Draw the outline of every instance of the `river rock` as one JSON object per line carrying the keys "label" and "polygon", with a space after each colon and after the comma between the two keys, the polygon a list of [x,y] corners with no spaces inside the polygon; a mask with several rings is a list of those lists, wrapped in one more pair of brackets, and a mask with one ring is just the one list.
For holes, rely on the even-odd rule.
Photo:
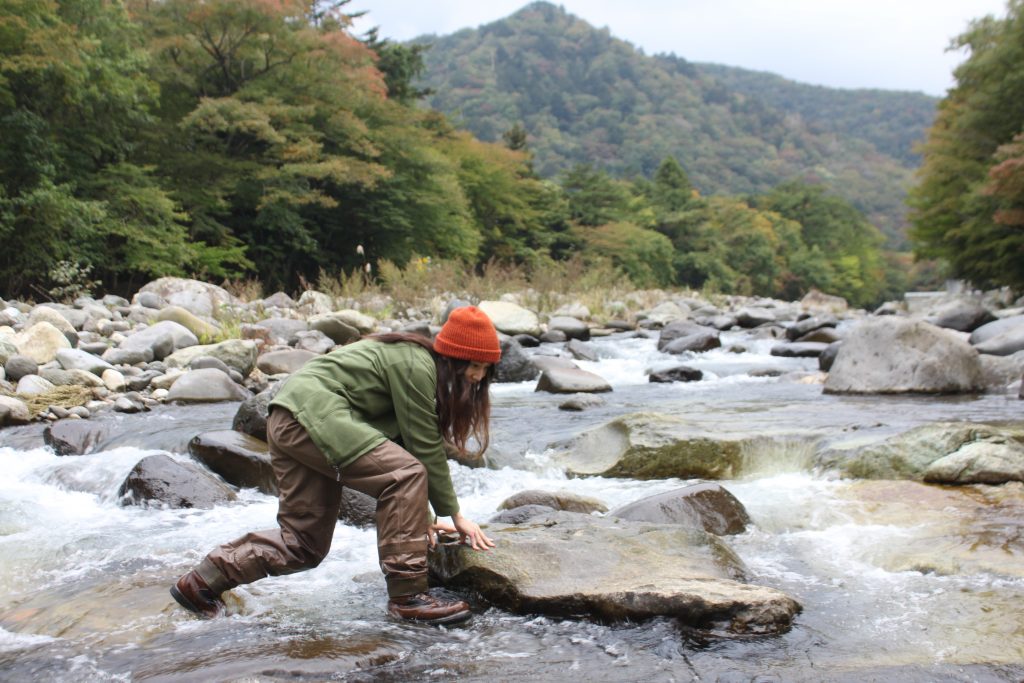
{"label": "river rock", "polygon": [[[178,350],[197,345],[200,341],[191,331],[178,323],[171,321],[160,321],[127,337],[118,347],[123,350],[140,352],[146,356],[148,350],[152,355],[146,360],[162,360]],[[114,362],[105,354],[104,358],[110,362]]]}
{"label": "river rock", "polygon": [[112,392],[123,392],[127,387],[127,382],[125,376],[116,369],[111,368],[104,371],[101,376],[103,384]]}
{"label": "river rock", "polygon": [[214,323],[203,319],[183,307],[176,305],[170,305],[161,309],[157,316],[157,321],[171,321],[179,324],[186,328],[199,339],[212,340],[221,334],[221,328]]}
{"label": "river rock", "polygon": [[309,329],[309,324],[304,320],[298,320],[286,318],[270,318],[255,323],[254,327],[267,331],[268,335],[268,343],[272,345],[290,345],[296,333],[301,331],[305,331]]}
{"label": "river rock", "polygon": [[556,315],[549,320],[548,325],[548,331],[558,330],[564,333],[567,339],[574,339],[582,341],[587,341],[591,337],[589,326],[583,321],[576,318],[563,315]]}
{"label": "river rock", "polygon": [[279,291],[261,300],[261,305],[265,308],[291,309],[297,307],[297,302],[284,292]]}
{"label": "river rock", "polygon": [[598,393],[612,391],[611,385],[603,378],[596,374],[577,368],[548,368],[542,372],[534,391],[554,393]]}
{"label": "river rock", "polygon": [[600,359],[597,351],[592,345],[577,339],[570,339],[566,347],[567,351],[577,360],[592,362],[596,362]]}
{"label": "river rock", "polygon": [[800,301],[801,307],[808,311],[812,311],[830,313],[838,315],[846,312],[850,309],[848,303],[844,297],[825,294],[815,289],[811,289]]}
{"label": "river rock", "polygon": [[17,384],[17,393],[23,396],[35,396],[46,393],[54,389],[56,385],[48,380],[38,375],[32,374],[22,377]]}
{"label": "river rock", "polygon": [[603,513],[608,511],[608,507],[599,500],[562,490],[556,492],[530,489],[519,492],[511,496],[498,505],[498,510],[509,510],[525,506],[543,506],[550,509],[589,514],[595,512]]}
{"label": "river rock", "polygon": [[559,410],[579,412],[606,404],[605,398],[592,394],[578,394],[559,404]]}
{"label": "river rock", "polygon": [[267,437],[267,420],[269,412],[269,404],[283,385],[283,382],[277,382],[267,389],[243,401],[233,419],[232,429],[254,437],[261,440],[266,441]]}
{"label": "river rock", "polygon": [[155,505],[172,508],[211,508],[237,499],[235,492],[228,486],[194,464],[175,460],[162,452],[144,457],[135,465],[118,490],[120,505]]}
{"label": "river rock", "polygon": [[[311,317],[308,322],[310,329],[325,335],[334,345],[345,345],[358,340],[361,335],[360,330],[347,322],[342,316],[332,313]],[[320,353],[326,352],[326,350],[306,349]],[[302,331],[298,331],[295,335],[297,339]]]}
{"label": "river rock", "polygon": [[957,393],[978,391],[984,386],[977,351],[951,333],[924,322],[891,317],[884,317],[860,322],[847,333],[824,386],[825,393]]}
{"label": "river rock", "polygon": [[329,313],[334,310],[334,301],[332,297],[324,293],[313,290],[306,290],[300,296],[298,302],[298,306],[307,317]]}
{"label": "river rock", "polygon": [[113,365],[125,365],[130,366],[148,362],[153,360],[153,352],[151,348],[141,349],[125,349],[118,347],[111,347],[102,353],[101,359]]}
{"label": "river rock", "polygon": [[248,397],[248,392],[233,381],[228,375],[217,369],[208,368],[189,371],[175,381],[168,392],[167,400],[174,402],[192,403],[230,401],[241,401]]}
{"label": "river rock", "polygon": [[31,421],[31,413],[27,405],[22,401],[16,398],[0,394],[0,426],[5,426],[26,424]]}
{"label": "river rock", "polygon": [[735,314],[738,326],[748,329],[753,328],[770,323],[775,323],[779,319],[776,311],[767,308],[759,307],[741,307]]}
{"label": "river rock", "polygon": [[1017,324],[982,342],[975,344],[974,347],[979,353],[1005,356],[1013,354],[1024,350],[1024,324]]}
{"label": "river rock", "polygon": [[189,454],[235,487],[254,488],[268,495],[277,495],[276,479],[272,469],[270,455],[266,442],[233,430],[221,430],[201,434],[193,438],[188,445]]}
{"label": "river rock", "polygon": [[262,372],[268,375],[291,374],[295,372],[312,359],[319,357],[320,355],[309,351],[294,349],[273,351],[260,355],[257,361],[257,368]]}
{"label": "river rock", "polygon": [[742,583],[744,572],[742,562],[720,539],[703,531],[674,525],[657,525],[556,511],[523,525],[490,525],[486,532],[498,544],[488,552],[476,552],[462,544],[440,544],[429,556],[430,569],[445,585],[472,590],[497,606],[519,613],[536,613],[555,616],[582,616],[603,621],[640,620],[661,616],[676,618],[688,626],[737,635],[785,632],[801,608],[796,601],[775,589]]}
{"label": "river rock", "polygon": [[536,379],[540,372],[523,351],[520,343],[517,338],[505,337],[500,340],[501,348],[501,357],[495,369],[495,382],[521,382]]}
{"label": "river rock", "polygon": [[835,328],[838,323],[837,319],[832,316],[815,317],[811,316],[797,321],[786,327],[786,338],[790,341],[796,341],[808,334],[824,328]]}
{"label": "river rock", "polygon": [[[562,330],[549,330],[542,333],[539,338],[539,342],[545,344],[556,344],[568,342],[568,336]],[[524,335],[516,335],[517,337]]]}
{"label": "river rock", "polygon": [[76,345],[78,341],[78,334],[74,325],[61,312],[49,305],[41,305],[33,308],[28,317],[27,326],[31,326],[41,322],[46,322],[52,325],[59,330],[67,338],[69,343],[72,347]]}
{"label": "river rock", "polygon": [[342,489],[341,503],[339,518],[343,523],[361,528],[368,528],[376,526],[376,499],[359,491],[346,486]]}
{"label": "river rock", "polygon": [[528,334],[535,336],[540,336],[541,328],[536,314],[514,303],[502,301],[481,301],[479,307],[491,320],[497,330],[507,335]]}
{"label": "river rock", "polygon": [[26,376],[30,375],[37,374],[39,370],[39,364],[33,359],[27,356],[19,354],[14,354],[8,358],[4,366],[6,376],[11,381],[16,382]]}
{"label": "river rock", "polygon": [[502,510],[489,518],[489,523],[510,524],[508,525],[523,524],[539,516],[547,515],[552,511],[552,507],[536,504],[528,504],[504,510]]}
{"label": "river rock", "polygon": [[972,299],[958,298],[944,303],[933,309],[926,320],[936,326],[964,332],[971,332],[977,328],[996,319],[992,313],[978,302]]}
{"label": "river rock", "polygon": [[60,456],[83,455],[95,452],[105,443],[110,436],[111,431],[108,423],[99,423],[94,421],[62,419],[52,423],[45,428],[43,434],[44,443]]}
{"label": "river rock", "polygon": [[828,346],[828,344],[819,342],[794,342],[773,346],[770,351],[770,355],[781,357],[799,358],[806,357],[816,358],[820,356]]}
{"label": "river rock", "polygon": [[330,351],[335,345],[335,341],[324,333],[315,329],[295,333],[295,349],[309,351],[318,355],[324,354]]}
{"label": "river rock", "polygon": [[680,478],[733,479],[742,473],[744,464],[742,453],[744,440],[716,438],[694,431],[694,427],[680,417],[655,413],[636,413],[623,416],[603,425],[586,431],[564,443],[549,445],[553,451],[552,462],[572,476],[595,476],[652,479]]}
{"label": "river rock", "polygon": [[976,346],[977,345],[990,340],[1014,329],[1024,326],[1024,315],[1013,315],[996,320],[979,327],[972,332],[969,339],[969,343]]}
{"label": "river rock", "polygon": [[686,366],[678,366],[650,373],[648,382],[657,383],[687,382],[694,381],[700,381],[703,377],[703,371]]}
{"label": "river rock", "polygon": [[193,360],[202,356],[210,356],[219,360],[240,373],[243,377],[248,376],[256,365],[258,349],[255,342],[251,340],[234,339],[214,344],[193,346],[176,351],[165,359],[166,366],[170,369],[189,367]]}
{"label": "river rock", "polygon": [[[930,481],[953,484],[978,483],[993,483],[994,479],[1017,480],[1023,460],[1014,464],[1013,457],[1024,458],[1024,423],[998,426],[975,423],[948,423],[938,422],[917,427],[882,442],[865,446],[835,447],[818,455],[818,464],[821,468],[836,470],[843,476],[864,479],[909,479],[922,481],[929,472]],[[992,447],[982,450],[981,445]],[[932,469],[938,461],[940,466]],[[993,474],[997,470],[1003,474]]]}
{"label": "river rock", "polygon": [[62,349],[70,349],[72,345],[62,331],[47,321],[41,321],[30,326],[15,335],[12,341],[19,350],[20,354],[27,356],[39,364],[43,364],[55,360],[57,352]]}
{"label": "river rock", "polygon": [[645,327],[654,327],[658,328],[663,327],[675,321],[684,321],[690,316],[691,312],[690,308],[686,305],[670,301],[666,301],[659,304],[643,314],[642,322]]}
{"label": "river rock", "polygon": [[0,366],[5,365],[8,359],[13,356],[18,354],[18,349],[12,342],[6,339],[0,338]]}
{"label": "river rock", "polygon": [[699,528],[716,535],[730,535],[743,533],[751,522],[749,515],[740,501],[731,493],[716,483],[702,483],[647,497],[611,511],[610,516],[636,521],[666,524],[680,524],[694,528]]}
{"label": "river rock", "polygon": [[69,370],[77,369],[86,371],[98,376],[106,369],[112,369],[112,365],[108,362],[94,355],[78,349],[63,349],[57,352],[56,360],[64,369]]}
{"label": "river rock", "polygon": [[982,370],[984,384],[986,388],[998,391],[1003,390],[1008,386],[1019,380],[1024,372],[1024,351],[1020,351],[1006,357],[988,354],[980,354],[979,359]]}
{"label": "river rock", "polygon": [[331,312],[332,317],[333,317],[354,328],[362,335],[372,334],[377,330],[378,324],[376,319],[359,311],[352,309],[343,309]]}
{"label": "river rock", "polygon": [[172,277],[164,277],[149,283],[142,287],[133,299],[134,303],[141,303],[139,299],[142,293],[151,292],[159,296],[166,304],[179,306],[200,317],[211,318],[225,305],[241,304],[241,302],[221,287],[196,280]]}
{"label": "river rock", "polygon": [[[702,351],[720,347],[719,334],[717,330],[686,320],[680,320],[671,323],[662,328],[659,335],[657,345],[658,350],[668,353],[681,353],[688,350]],[[718,341],[717,346],[714,341]]]}

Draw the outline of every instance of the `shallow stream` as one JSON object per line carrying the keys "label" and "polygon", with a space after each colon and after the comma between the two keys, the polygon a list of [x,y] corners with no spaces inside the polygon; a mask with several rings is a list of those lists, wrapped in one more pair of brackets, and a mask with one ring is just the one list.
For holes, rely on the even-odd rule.
{"label": "shallow stream", "polygon": [[[961,516],[960,498],[989,495],[978,487],[940,491],[950,499],[919,515],[896,512],[887,491],[811,470],[811,458],[820,443],[881,438],[918,424],[942,420],[1020,420],[1024,406],[1014,393],[952,398],[827,397],[813,380],[816,359],[781,359],[768,354],[773,342],[730,334],[724,341],[745,351],[716,350],[688,360],[659,354],[652,339],[619,337],[594,341],[602,360],[579,364],[609,379],[614,388],[602,405],[577,413],[557,410],[564,397],[533,392],[534,382],[494,386],[491,468],[471,469],[452,464],[453,477],[465,514],[484,522],[505,498],[526,488],[564,489],[601,499],[611,508],[691,482],[568,477],[553,465],[549,446],[628,412],[658,412],[684,415],[709,433],[758,433],[764,436],[753,475],[721,483],[744,503],[755,524],[747,533],[726,539],[749,567],[752,582],[781,589],[805,606],[790,632],[780,636],[736,639],[689,631],[670,619],[612,625],[508,613],[479,603],[471,623],[451,630],[397,623],[386,618],[384,585],[377,569],[374,533],[338,524],[331,554],[319,568],[299,575],[272,577],[229,594],[229,618],[198,622],[175,605],[167,592],[171,582],[220,542],[275,524],[276,499],[245,489],[238,502],[208,510],[161,510],[118,506],[115,492],[140,457],[158,450],[187,459],[187,441],[198,432],[229,428],[237,404],[162,408],[146,414],[100,416],[117,424],[102,452],[82,457],[58,457],[42,445],[40,424],[0,431],[0,681],[324,681],[547,681],[989,681],[1024,680],[1024,522],[1017,496],[1007,505],[991,503],[960,532],[935,539],[935,516]],[[944,543],[982,559],[943,571],[921,565],[915,557]],[[682,361],[705,372],[703,382],[649,385],[645,372]],[[747,372],[775,367],[783,376],[754,378]]]}

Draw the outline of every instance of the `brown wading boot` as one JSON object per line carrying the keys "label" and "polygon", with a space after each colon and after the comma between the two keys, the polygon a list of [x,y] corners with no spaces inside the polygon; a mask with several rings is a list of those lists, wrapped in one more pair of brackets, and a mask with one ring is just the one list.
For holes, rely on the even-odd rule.
{"label": "brown wading boot", "polygon": [[200,618],[207,619],[216,617],[223,613],[226,608],[225,604],[220,598],[220,593],[214,592],[196,570],[192,570],[180,577],[174,586],[170,588],[171,595],[180,605]]}
{"label": "brown wading boot", "polygon": [[472,615],[469,604],[465,600],[442,597],[436,597],[427,592],[423,592],[412,595],[397,596],[390,599],[387,608],[389,614],[393,617],[406,620],[439,625],[458,623],[469,619]]}

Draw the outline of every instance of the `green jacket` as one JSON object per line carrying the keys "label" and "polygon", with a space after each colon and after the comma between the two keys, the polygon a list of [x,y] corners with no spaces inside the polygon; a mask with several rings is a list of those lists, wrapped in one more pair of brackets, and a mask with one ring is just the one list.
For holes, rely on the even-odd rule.
{"label": "green jacket", "polygon": [[311,360],[287,380],[270,405],[286,408],[307,431],[313,441],[335,467],[342,468],[387,440],[400,440],[403,447],[423,463],[428,473],[428,498],[437,516],[448,516],[458,512],[459,507],[452,483],[438,423],[435,397],[437,380],[435,362],[429,350],[412,343],[386,343],[362,340]]}

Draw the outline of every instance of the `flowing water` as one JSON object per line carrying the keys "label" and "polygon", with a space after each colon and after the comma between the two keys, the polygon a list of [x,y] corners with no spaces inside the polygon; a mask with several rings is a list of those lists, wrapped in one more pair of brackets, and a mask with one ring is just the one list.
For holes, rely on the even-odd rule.
{"label": "flowing water", "polygon": [[[581,365],[606,377],[615,388],[602,405],[577,413],[557,410],[562,397],[533,392],[533,383],[494,386],[492,467],[474,470],[451,464],[463,511],[484,522],[503,499],[524,488],[564,489],[601,499],[611,508],[690,482],[567,477],[553,462],[548,446],[627,412],[673,412],[716,434],[759,432],[764,437],[749,453],[753,466],[742,480],[721,482],[746,505],[755,525],[727,541],[747,564],[752,582],[781,589],[805,606],[790,632],[779,636],[734,639],[690,631],[671,619],[613,625],[509,613],[480,604],[469,625],[448,629],[397,623],[386,618],[384,585],[376,565],[375,533],[338,524],[330,556],[315,570],[286,577],[273,577],[228,593],[230,617],[196,621],[173,603],[167,587],[215,545],[250,530],[275,526],[276,499],[245,489],[236,502],[207,511],[119,507],[116,490],[140,457],[158,450],[186,460],[188,439],[202,431],[228,428],[237,405],[166,407],[142,415],[93,418],[109,422],[111,437],[101,452],[83,457],[58,457],[42,446],[40,424],[0,431],[0,681],[321,681],[520,680],[655,681],[1024,681],[1024,545],[1019,491],[1001,486],[1007,500],[992,498],[995,487],[967,487],[974,498],[989,496],[959,527],[941,525],[968,510],[967,491],[920,487],[946,497],[928,510],[899,512],[890,492],[811,470],[814,448],[830,441],[877,438],[932,420],[1020,420],[1024,405],[1013,393],[954,398],[825,396],[811,378],[817,361],[771,357],[771,343],[731,334],[724,345],[743,344],[743,352],[717,350],[684,361],[706,372],[701,383],[648,385],[645,372],[680,362],[658,352],[652,339],[619,337],[594,341],[602,359]],[[937,572],[947,548],[969,559]],[[785,373],[779,378],[751,378],[748,371],[769,367]]]}

